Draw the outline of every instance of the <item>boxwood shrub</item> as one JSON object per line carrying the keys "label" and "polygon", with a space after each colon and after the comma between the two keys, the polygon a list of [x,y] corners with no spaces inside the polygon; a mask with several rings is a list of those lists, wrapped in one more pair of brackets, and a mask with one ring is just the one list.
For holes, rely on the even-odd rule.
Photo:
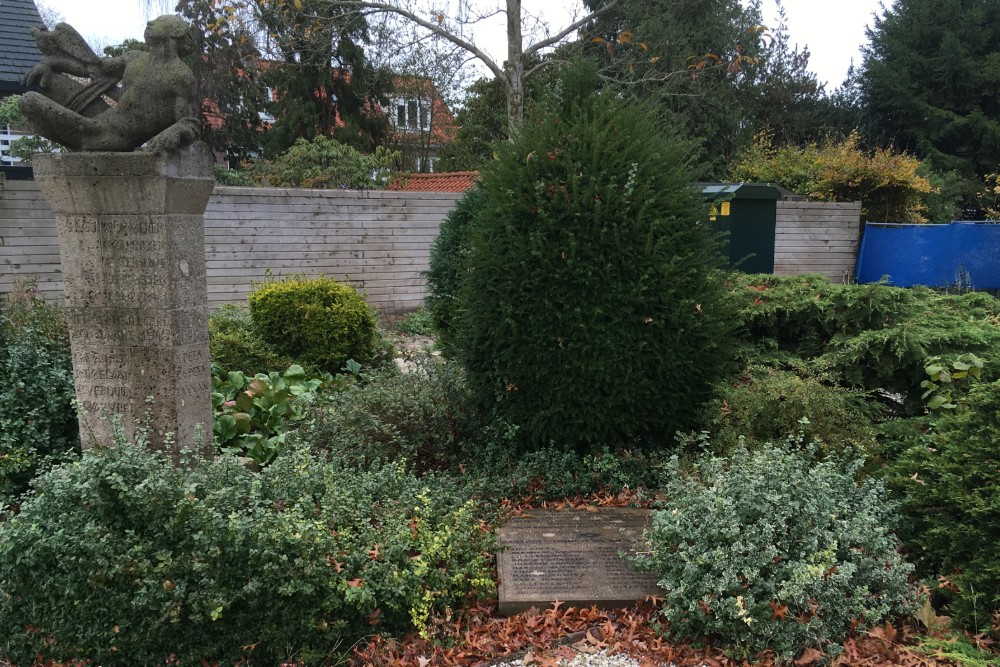
{"label": "boxwood shrub", "polygon": [[358,292],[348,284],[341,283],[327,276],[304,276],[300,275],[267,280],[254,286],[248,298],[251,317],[257,330],[266,341],[280,352],[306,364],[313,364],[324,370],[334,373],[342,369],[348,358],[363,364],[369,363],[376,354],[377,319],[373,311]]}

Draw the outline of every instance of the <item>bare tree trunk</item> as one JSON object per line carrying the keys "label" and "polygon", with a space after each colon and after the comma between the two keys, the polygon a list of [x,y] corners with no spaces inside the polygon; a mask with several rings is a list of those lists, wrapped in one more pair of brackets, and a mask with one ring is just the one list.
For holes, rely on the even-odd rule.
{"label": "bare tree trunk", "polygon": [[507,10],[507,60],[504,66],[505,82],[507,94],[508,124],[508,133],[511,140],[519,133],[523,122],[524,104],[524,59],[521,20],[521,0],[506,0]]}

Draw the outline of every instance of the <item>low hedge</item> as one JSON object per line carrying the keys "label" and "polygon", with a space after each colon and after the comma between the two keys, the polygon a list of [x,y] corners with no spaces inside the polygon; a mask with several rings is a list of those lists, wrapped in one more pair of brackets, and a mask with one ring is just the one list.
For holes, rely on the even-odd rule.
{"label": "low hedge", "polygon": [[87,659],[105,665],[229,663],[244,659],[260,665],[299,659],[317,663],[347,651],[353,643],[374,631],[392,634],[425,629],[435,616],[466,597],[491,590],[489,535],[481,530],[474,503],[448,485],[415,478],[397,466],[361,471],[319,459],[300,449],[290,449],[260,474],[250,473],[230,457],[181,469],[137,446],[123,445],[55,469],[39,478],[17,515],[0,516],[0,661],[33,665],[37,655],[58,660]]}

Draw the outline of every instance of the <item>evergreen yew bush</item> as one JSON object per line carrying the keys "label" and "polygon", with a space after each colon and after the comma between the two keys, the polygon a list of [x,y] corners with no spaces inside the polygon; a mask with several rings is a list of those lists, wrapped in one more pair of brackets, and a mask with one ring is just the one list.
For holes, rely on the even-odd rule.
{"label": "evergreen yew bush", "polygon": [[470,244],[469,228],[484,203],[484,192],[478,186],[466,193],[450,212],[440,226],[438,235],[431,248],[427,275],[428,291],[426,303],[436,329],[438,345],[447,353],[454,352],[458,326],[461,319],[461,303],[459,296],[463,280],[468,271]]}
{"label": "evergreen yew bush", "polygon": [[376,353],[376,317],[362,296],[348,284],[338,282],[327,276],[292,276],[257,284],[248,297],[251,317],[254,325],[266,342],[282,354],[332,372],[338,372],[349,358],[364,364],[370,362]]}
{"label": "evergreen yew bush", "polygon": [[916,563],[920,574],[930,577],[942,577],[935,593],[945,599],[948,614],[960,625],[977,634],[993,626],[994,636],[1000,634],[992,620],[1000,613],[1000,558],[997,547],[1000,540],[1000,382],[993,382],[976,385],[962,405],[964,409],[934,417],[928,433],[918,431],[907,449],[888,466],[887,477],[890,487],[900,499],[903,519],[900,535]]}
{"label": "evergreen yew bush", "polygon": [[706,227],[706,207],[689,184],[688,145],[662,131],[651,118],[608,93],[596,94],[593,72],[571,71],[557,90],[554,108],[543,122],[526,126],[518,140],[498,149],[497,159],[482,172],[482,206],[470,227],[470,251],[461,296],[461,347],[471,389],[479,403],[519,428],[527,444],[542,445],[552,442],[585,448],[596,443],[614,444],[684,428],[729,362],[729,316],[719,275],[716,249]]}

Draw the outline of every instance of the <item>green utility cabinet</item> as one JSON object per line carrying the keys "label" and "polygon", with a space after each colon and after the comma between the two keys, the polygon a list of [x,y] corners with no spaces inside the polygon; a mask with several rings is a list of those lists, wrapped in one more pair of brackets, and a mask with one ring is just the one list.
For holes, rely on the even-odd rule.
{"label": "green utility cabinet", "polygon": [[783,195],[779,189],[769,184],[702,184],[702,194],[711,204],[710,227],[714,233],[723,232],[726,237],[722,253],[727,257],[729,266],[745,273],[772,273],[774,269],[775,235],[777,200]]}

